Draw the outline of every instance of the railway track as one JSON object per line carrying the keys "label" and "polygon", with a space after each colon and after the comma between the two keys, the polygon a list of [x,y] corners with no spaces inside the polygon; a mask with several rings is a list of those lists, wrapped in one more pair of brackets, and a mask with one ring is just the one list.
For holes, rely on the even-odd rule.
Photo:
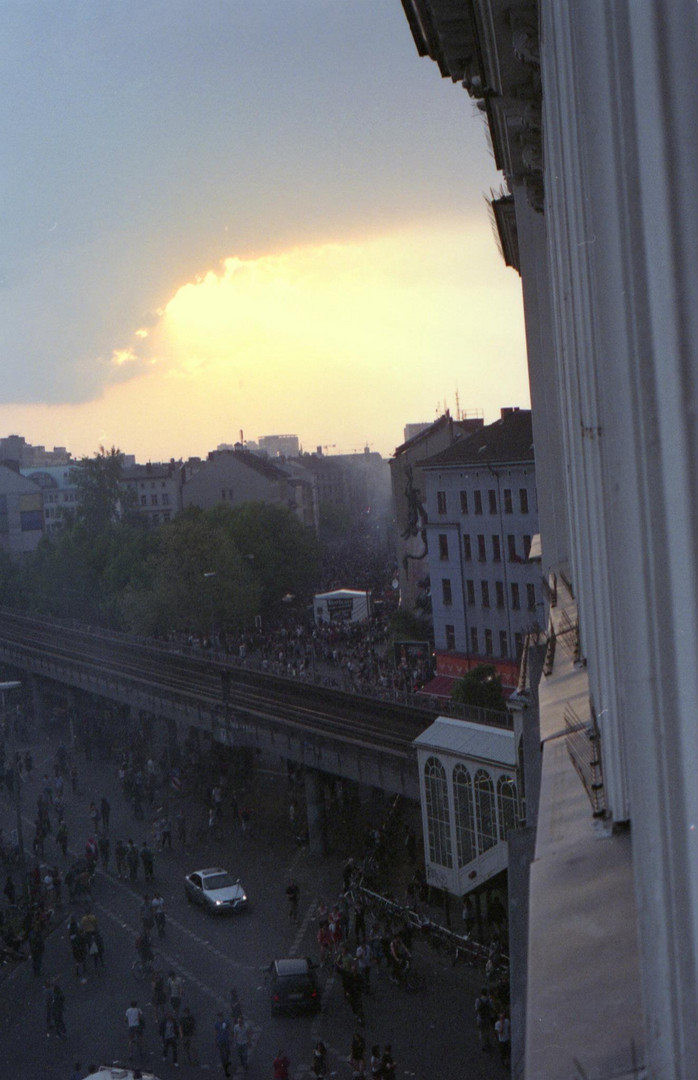
{"label": "railway track", "polygon": [[194,700],[208,707],[260,722],[283,723],[353,744],[406,755],[415,737],[432,721],[429,713],[273,675],[248,671],[211,658],[186,655],[163,644],[130,638],[126,635],[0,610],[0,652],[23,653],[27,662],[49,656],[53,662],[76,666],[101,678],[126,679],[152,692]]}

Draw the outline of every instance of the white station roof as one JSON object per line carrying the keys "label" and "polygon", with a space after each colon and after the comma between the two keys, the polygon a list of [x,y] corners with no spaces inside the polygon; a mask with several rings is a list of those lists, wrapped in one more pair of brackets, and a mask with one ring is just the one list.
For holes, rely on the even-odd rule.
{"label": "white station roof", "polygon": [[356,597],[365,598],[370,591],[370,590],[339,589],[328,592],[315,594],[315,599],[319,600],[335,598],[352,598]]}
{"label": "white station roof", "polygon": [[451,753],[460,757],[512,767],[516,766],[516,750],[514,733],[512,730],[446,717],[439,717],[421,734],[412,743],[420,750],[430,750]]}

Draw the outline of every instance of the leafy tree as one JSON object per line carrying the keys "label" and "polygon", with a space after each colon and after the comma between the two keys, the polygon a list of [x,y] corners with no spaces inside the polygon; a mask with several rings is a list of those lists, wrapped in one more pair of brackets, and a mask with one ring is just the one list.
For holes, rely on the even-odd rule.
{"label": "leafy tree", "polygon": [[319,548],[314,534],[297,520],[290,510],[258,502],[250,502],[234,508],[221,506],[212,511],[228,531],[242,557],[253,566],[255,576],[261,589],[260,612],[268,614],[289,594],[298,597],[309,596],[318,582]]}
{"label": "leafy tree", "polygon": [[251,622],[259,610],[260,589],[248,561],[241,555],[224,523],[213,512],[190,508],[158,531],[158,544],[150,562],[151,584],[145,588],[129,587],[121,597],[122,610],[130,628],[140,633],[168,633],[174,629],[208,636],[215,627],[215,632],[235,630]]}
{"label": "leafy tree", "polygon": [[469,705],[476,706],[502,712],[506,711],[506,701],[503,693],[501,679],[494,665],[490,664],[480,664],[471,669],[454,685],[451,696],[454,701]]}
{"label": "leafy tree", "polygon": [[77,520],[82,522],[90,532],[95,534],[104,531],[107,527],[120,519],[124,512],[127,498],[121,485],[124,456],[117,448],[113,447],[108,451],[102,445],[92,458],[85,457],[80,460],[80,464],[71,471],[71,478],[76,485],[78,498],[76,514]]}

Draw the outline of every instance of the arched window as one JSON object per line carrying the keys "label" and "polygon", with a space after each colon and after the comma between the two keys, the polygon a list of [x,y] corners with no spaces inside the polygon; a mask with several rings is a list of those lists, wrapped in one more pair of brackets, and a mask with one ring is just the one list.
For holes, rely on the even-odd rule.
{"label": "arched window", "polygon": [[453,868],[446,773],[440,761],[434,757],[429,757],[425,763],[424,770],[427,823],[430,862],[447,868]]}
{"label": "arched window", "polygon": [[506,841],[509,831],[516,827],[517,813],[517,799],[516,782],[509,776],[503,775],[498,778],[497,784],[499,819],[499,838]]}
{"label": "arched window", "polygon": [[496,825],[496,804],[494,786],[491,776],[485,770],[479,770],[475,775],[474,783],[478,845],[481,853],[495,845],[498,841]]}
{"label": "arched window", "polygon": [[453,780],[457,858],[459,867],[463,867],[477,856],[477,847],[474,820],[472,779],[467,769],[460,763],[455,766],[453,773]]}

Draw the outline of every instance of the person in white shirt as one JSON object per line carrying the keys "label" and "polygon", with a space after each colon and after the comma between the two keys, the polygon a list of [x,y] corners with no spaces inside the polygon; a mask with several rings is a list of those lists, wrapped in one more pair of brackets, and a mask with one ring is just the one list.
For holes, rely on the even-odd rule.
{"label": "person in white shirt", "polygon": [[144,1017],[142,1011],[139,1007],[137,1001],[133,1000],[127,1009],[125,1014],[128,1027],[129,1045],[129,1054],[130,1058],[134,1058],[134,1049],[137,1049],[140,1058],[143,1056],[143,1037]]}

